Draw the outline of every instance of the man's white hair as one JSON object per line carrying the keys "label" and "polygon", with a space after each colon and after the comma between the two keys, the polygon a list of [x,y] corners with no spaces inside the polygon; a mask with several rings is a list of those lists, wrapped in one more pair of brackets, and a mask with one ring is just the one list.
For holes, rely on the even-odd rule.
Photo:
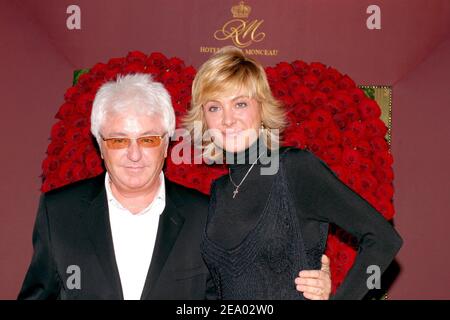
{"label": "man's white hair", "polygon": [[138,112],[147,115],[153,115],[157,114],[162,116],[164,126],[167,131],[169,137],[173,136],[175,129],[175,115],[170,96],[162,84],[153,80],[150,74],[131,74],[130,75],[118,76],[117,80],[108,82],[102,85],[99,89],[93,102],[91,117],[91,131],[100,146],[101,139],[101,131],[106,115],[113,113],[122,113],[132,111]]}

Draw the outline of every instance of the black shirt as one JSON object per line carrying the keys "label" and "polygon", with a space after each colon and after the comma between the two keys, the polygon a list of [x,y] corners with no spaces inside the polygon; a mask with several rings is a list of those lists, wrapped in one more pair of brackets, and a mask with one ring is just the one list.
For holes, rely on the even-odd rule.
{"label": "black shirt", "polygon": [[[362,299],[367,292],[367,268],[371,265],[377,265],[383,273],[401,246],[402,240],[389,223],[367,202],[338,179],[328,166],[310,152],[296,149],[280,149],[280,166],[284,170],[289,198],[294,205],[306,252],[311,260],[309,266],[315,269],[320,268],[320,252],[310,252],[323,247],[324,237],[324,229],[329,223],[333,223],[355,236],[358,241],[359,250],[354,264],[333,298],[340,299]],[[230,174],[219,178],[213,185],[211,192],[217,205],[210,212],[206,230],[206,238],[224,249],[232,250],[253,233],[268,203],[269,195],[280,171],[273,175],[261,175],[261,169],[271,164],[264,165],[260,159],[249,172],[256,155],[248,150],[233,156],[246,163],[230,165]],[[248,172],[248,175],[240,186],[239,191],[233,200],[233,192]],[[213,249],[204,240],[204,254]],[[206,258],[209,269],[215,268],[209,264]]]}

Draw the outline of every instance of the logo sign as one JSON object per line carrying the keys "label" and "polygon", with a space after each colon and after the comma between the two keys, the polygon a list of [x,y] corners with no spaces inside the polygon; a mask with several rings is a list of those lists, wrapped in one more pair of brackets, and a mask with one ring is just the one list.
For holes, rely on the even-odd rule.
{"label": "logo sign", "polygon": [[[260,19],[251,19],[250,15],[252,8],[243,1],[238,4],[231,7],[232,20],[227,21],[218,29],[213,34],[214,39],[225,42],[223,46],[229,45],[231,44],[243,50],[246,54],[251,55],[274,56],[278,55],[278,49],[253,49],[248,47],[254,44],[260,43],[266,38],[266,34],[263,30],[263,26],[264,20]],[[199,51],[202,53],[213,53],[219,50],[221,48],[201,46]]]}

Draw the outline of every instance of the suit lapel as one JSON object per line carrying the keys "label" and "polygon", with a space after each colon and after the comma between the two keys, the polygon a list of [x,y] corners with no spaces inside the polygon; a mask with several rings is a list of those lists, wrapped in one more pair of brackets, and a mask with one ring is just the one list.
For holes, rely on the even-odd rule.
{"label": "suit lapel", "polygon": [[113,242],[110,224],[106,192],[104,184],[101,185],[100,191],[88,205],[87,210],[83,210],[82,217],[87,226],[89,237],[96,253],[103,271],[103,273],[106,278],[106,283],[110,285],[110,287],[104,289],[108,292],[114,292],[116,295],[116,299],[123,299],[123,294],[119,274],[115,257]]}
{"label": "suit lapel", "polygon": [[163,269],[184,222],[184,218],[178,213],[178,209],[167,191],[168,190],[167,185],[168,183],[166,179],[166,206],[160,217],[155,245],[151,262],[142,294],[140,299],[149,299],[151,296],[158,279]]}

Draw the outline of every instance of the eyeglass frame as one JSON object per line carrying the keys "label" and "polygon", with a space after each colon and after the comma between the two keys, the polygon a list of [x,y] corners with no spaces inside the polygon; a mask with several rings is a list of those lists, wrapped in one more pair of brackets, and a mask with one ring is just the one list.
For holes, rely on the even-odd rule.
{"label": "eyeglass frame", "polygon": [[[117,139],[125,139],[129,141],[128,145],[125,147],[116,149],[108,147],[108,145],[106,145],[109,149],[116,150],[120,150],[125,149],[130,147],[131,143],[131,141],[136,141],[137,145],[143,148],[145,148],[149,149],[158,147],[161,145],[161,141],[168,135],[168,132],[166,132],[161,135],[157,134],[147,135],[136,138],[120,137],[115,137],[105,138],[101,133],[100,135],[101,139],[105,142],[107,143],[108,140]],[[142,138],[147,138],[150,137],[159,137],[160,141],[160,142],[157,146],[151,147],[143,147],[139,144],[138,140]]]}

